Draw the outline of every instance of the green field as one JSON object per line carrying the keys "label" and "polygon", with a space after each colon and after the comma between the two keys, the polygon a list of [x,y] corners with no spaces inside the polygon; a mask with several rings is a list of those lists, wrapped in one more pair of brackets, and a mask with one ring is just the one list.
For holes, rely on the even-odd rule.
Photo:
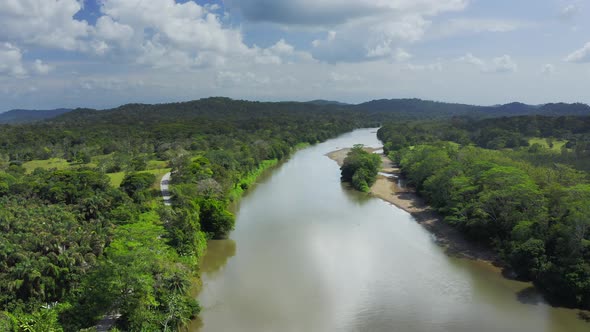
{"label": "green field", "polygon": [[60,158],[53,158],[45,160],[34,160],[27,162],[23,163],[23,167],[25,168],[27,173],[30,173],[37,168],[48,169],[56,169],[60,170],[69,168],[71,165],[67,160]]}
{"label": "green field", "polygon": [[[166,173],[171,171],[171,168],[161,168],[157,169],[154,169],[143,171],[149,173],[156,175],[156,180],[151,188],[155,189],[159,189],[159,184],[162,178]],[[106,174],[109,176],[110,180],[112,186],[116,188],[119,187],[125,176],[126,172],[115,172],[117,173],[112,173]]]}
{"label": "green field", "polygon": [[147,165],[146,169],[149,170],[165,169],[168,165],[168,161],[153,160],[149,160],[147,163]]}
{"label": "green field", "polygon": [[533,146],[533,144],[537,143],[544,147],[553,151],[560,152],[562,147],[563,146],[568,142],[564,140],[558,140],[554,139],[553,142],[553,147],[550,148],[546,138],[532,138],[530,139],[529,140],[529,145]]}

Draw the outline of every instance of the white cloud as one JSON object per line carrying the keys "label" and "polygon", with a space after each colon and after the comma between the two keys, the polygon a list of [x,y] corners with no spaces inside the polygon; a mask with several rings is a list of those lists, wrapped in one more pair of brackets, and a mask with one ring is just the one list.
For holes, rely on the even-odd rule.
{"label": "white cloud", "polygon": [[579,63],[590,62],[590,42],[587,42],[582,48],[577,50],[566,56],[564,60],[568,62],[574,62]]}
{"label": "white cloud", "polygon": [[255,62],[259,64],[276,64],[302,62],[313,62],[314,60],[312,56],[308,52],[298,51],[291,45],[287,43],[284,39],[280,39],[277,43],[265,49],[254,48],[255,54],[256,52]]}
{"label": "white cloud", "polygon": [[442,71],[443,69],[442,63],[440,61],[436,61],[438,62],[427,64],[406,64],[402,69],[410,71],[419,71],[417,72],[424,71]]}
{"label": "white cloud", "polygon": [[79,87],[85,90],[103,90],[111,92],[113,91],[118,92],[128,91],[134,89],[139,89],[144,88],[145,84],[142,80],[138,80],[130,78],[102,77],[86,77],[80,79],[77,83]]}
{"label": "white cloud", "polygon": [[132,27],[128,25],[119,23],[114,21],[110,16],[102,16],[97,19],[96,26],[96,36],[101,39],[109,41],[114,41],[123,44],[131,40],[134,34],[134,31]]}
{"label": "white cloud", "polygon": [[216,79],[216,83],[218,87],[231,87],[243,85],[254,86],[262,86],[270,84],[270,80],[267,76],[255,74],[249,71],[245,72],[224,71],[220,71],[217,75]]}
{"label": "white cloud", "polygon": [[54,67],[50,65],[43,63],[44,62],[39,59],[37,59],[33,62],[32,66],[33,70],[38,74],[42,75],[46,75],[47,74],[54,69]]}
{"label": "white cloud", "polygon": [[367,57],[372,58],[383,58],[387,57],[400,62],[406,61],[412,58],[412,55],[402,48],[398,48],[400,47],[394,49],[391,47],[391,43],[384,43],[375,47],[367,51]]}
{"label": "white cloud", "polygon": [[518,67],[517,65],[512,59],[509,55],[502,55],[504,56],[497,57],[492,59],[492,66],[489,71],[496,72],[516,72]]}
{"label": "white cloud", "polygon": [[406,61],[412,58],[412,55],[403,49],[398,47],[393,55],[393,56],[396,61],[401,61],[399,62]]}
{"label": "white cloud", "polygon": [[477,57],[476,57],[470,53],[467,53],[467,54],[459,58],[458,61],[467,63],[478,67],[482,70],[483,70],[487,67],[486,66],[485,62],[481,59]]}
{"label": "white cloud", "polygon": [[518,68],[517,64],[513,60],[509,55],[505,55],[498,57],[493,58],[489,63],[486,61],[471,54],[472,53],[467,53],[466,55],[456,59],[460,62],[466,63],[477,67],[481,72],[494,73],[505,73],[516,72]]}
{"label": "white cloud", "polygon": [[531,24],[527,22],[521,21],[501,19],[480,19],[459,18],[447,20],[442,23],[434,25],[430,30],[430,33],[435,37],[440,37],[438,38],[460,35],[485,33],[483,32],[499,33],[508,32],[530,26]]}
{"label": "white cloud", "polygon": [[0,74],[4,74],[9,75],[15,77],[24,77],[27,73],[22,63],[22,54],[21,50],[17,47],[9,43],[0,43]]}
{"label": "white cloud", "polygon": [[363,81],[363,80],[360,76],[356,75],[350,75],[342,73],[334,72],[330,72],[329,77],[331,82],[344,83],[357,83]]}
{"label": "white cloud", "polygon": [[395,57],[396,50],[423,39],[425,31],[431,24],[431,18],[442,13],[462,10],[467,6],[468,0],[302,0],[282,1],[270,0],[231,0],[225,2],[229,8],[239,10],[247,20],[273,22],[294,29],[301,28],[309,31],[309,29],[322,32],[328,32],[326,38],[312,41],[312,54],[314,58],[328,62],[355,62]]}
{"label": "white cloud", "polygon": [[541,72],[544,74],[549,75],[555,72],[555,66],[551,64],[546,64],[542,66]]}
{"label": "white cloud", "polygon": [[561,19],[568,20],[572,19],[573,17],[577,15],[579,11],[579,7],[577,5],[573,4],[569,4],[562,8],[559,15]]}
{"label": "white cloud", "polygon": [[73,0],[3,0],[0,9],[0,39],[19,42],[53,48],[69,50],[74,50],[82,48],[80,40],[88,35],[91,29],[86,21],[80,21],[72,18],[82,7],[81,1]]}
{"label": "white cloud", "polygon": [[102,0],[101,11],[104,15],[97,20],[94,37],[90,47],[98,54],[102,55],[110,52],[120,56],[126,57],[128,61],[157,68],[171,68],[176,71],[191,68],[196,68],[222,66],[230,60],[244,62],[271,64],[280,64],[300,61],[307,62],[313,60],[309,53],[299,51],[282,39],[268,48],[250,47],[245,44],[240,30],[223,24],[221,17],[224,13],[212,13],[220,8],[213,6],[202,6],[192,1],[181,3],[171,0],[138,1],[134,0]]}
{"label": "white cloud", "polygon": [[421,15],[410,14],[398,15],[391,14],[389,15],[379,15],[370,18],[352,22],[338,26],[328,35],[326,39],[314,41],[312,51],[314,58],[328,62],[356,62],[386,58],[390,58],[395,55],[397,49],[402,48],[407,44],[419,41],[423,38],[424,33],[430,22]]}

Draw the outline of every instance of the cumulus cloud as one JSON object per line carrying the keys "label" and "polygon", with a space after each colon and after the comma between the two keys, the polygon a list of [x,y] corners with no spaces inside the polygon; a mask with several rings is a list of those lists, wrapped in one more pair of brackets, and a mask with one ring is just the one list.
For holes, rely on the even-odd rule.
{"label": "cumulus cloud", "polygon": [[541,73],[548,75],[549,75],[555,72],[555,66],[551,64],[546,64],[542,66]]}
{"label": "cumulus cloud", "polygon": [[392,48],[391,43],[384,43],[379,45],[367,51],[367,57],[372,58],[382,58],[387,57],[400,62],[406,61],[412,58],[412,55],[402,48]]}
{"label": "cumulus cloud", "polygon": [[100,9],[103,16],[98,18],[90,47],[98,55],[112,53],[125,56],[131,61],[156,68],[172,68],[176,70],[183,70],[187,68],[212,67],[226,65],[229,59],[244,62],[271,64],[279,64],[297,61],[310,61],[313,57],[308,53],[299,51],[282,39],[268,48],[250,47],[244,43],[241,30],[223,24],[222,17],[223,13],[215,13],[221,8],[210,5],[200,5],[195,2],[177,2],[173,0],[155,0],[147,1],[125,0],[102,0]]}
{"label": "cumulus cloud", "polygon": [[467,54],[459,58],[458,57],[458,61],[467,63],[478,67],[482,70],[486,68],[486,65],[484,61],[470,53],[467,53]]}
{"label": "cumulus cloud", "polygon": [[315,29],[319,31],[329,31],[325,39],[317,39],[312,42],[312,55],[317,59],[329,62],[353,62],[395,57],[398,49],[403,48],[405,44],[422,40],[426,30],[431,24],[430,18],[441,13],[462,10],[466,7],[468,0],[305,0],[281,1],[269,0],[230,0],[225,3],[230,8],[237,9],[247,20],[272,22],[293,27],[303,26],[307,29]]}
{"label": "cumulus cloud", "polygon": [[[6,0],[0,8],[0,40],[8,41],[16,47],[23,44],[89,53],[101,56],[117,57],[115,61],[130,62],[157,68],[171,67],[177,70],[224,65],[230,59],[255,63],[282,63],[296,61],[309,61],[313,58],[309,53],[298,51],[282,39],[268,49],[248,46],[244,43],[240,29],[225,25],[222,23],[223,12],[219,13],[220,7],[213,5],[200,5],[193,1],[179,2],[172,0],[152,0],[148,1],[126,0],[100,0],[100,15],[93,26],[84,21],[75,19],[75,15],[82,9],[83,0]],[[47,73],[52,69],[43,63],[34,63],[31,68],[38,73]],[[14,69],[13,73],[26,70]]]}
{"label": "cumulus cloud", "polygon": [[0,43],[0,74],[3,74],[15,77],[24,77],[27,73],[22,63],[22,54],[21,50],[17,47],[9,43]]}
{"label": "cumulus cloud", "polygon": [[253,48],[256,52],[255,62],[261,64],[272,64],[293,63],[297,62],[301,63],[306,62],[313,62],[314,60],[312,56],[308,52],[298,51],[291,45],[287,43],[284,39],[280,39],[277,43],[265,49]]}
{"label": "cumulus cloud", "polygon": [[518,67],[517,65],[512,59],[509,55],[502,55],[504,56],[497,57],[492,59],[492,66],[490,70],[494,72],[516,72]]}
{"label": "cumulus cloud", "polygon": [[231,87],[243,85],[254,86],[260,86],[267,85],[270,83],[270,79],[267,76],[254,74],[254,73],[249,71],[245,72],[229,71],[221,71],[217,74],[216,81],[216,85],[219,87]]}
{"label": "cumulus cloud", "polygon": [[425,29],[429,26],[430,22],[420,15],[403,15],[395,17],[375,17],[370,20],[363,20],[342,25],[335,30],[331,30],[326,39],[314,41],[312,51],[313,58],[329,62],[353,62],[395,57],[398,49],[403,49],[403,45],[421,40],[424,34]]}
{"label": "cumulus cloud", "polygon": [[568,62],[582,63],[589,62],[590,62],[590,42],[588,42],[581,48],[573,52],[567,56],[566,56],[564,60]]}
{"label": "cumulus cloud", "polygon": [[131,40],[134,34],[134,30],[131,26],[124,24],[119,23],[114,21],[110,16],[102,16],[97,19],[95,27],[95,35],[99,38],[108,41],[113,41],[118,43],[123,44]]}
{"label": "cumulus cloud", "polygon": [[46,47],[70,50],[81,49],[81,39],[89,35],[91,28],[86,21],[75,20],[74,16],[82,7],[82,2],[75,0],[60,0],[56,1],[38,0],[4,0],[0,8],[0,39],[11,41],[16,41]]}
{"label": "cumulus cloud", "polygon": [[487,61],[477,57],[470,53],[467,54],[457,59],[460,62],[466,63],[477,67],[481,72],[494,73],[505,73],[516,72],[518,68],[517,64],[513,60],[509,55],[505,55],[493,58],[489,61]]}
{"label": "cumulus cloud", "polygon": [[45,63],[41,60],[40,59],[36,59],[33,63],[32,66],[33,70],[38,74],[43,75],[47,74],[54,69],[54,67]]}

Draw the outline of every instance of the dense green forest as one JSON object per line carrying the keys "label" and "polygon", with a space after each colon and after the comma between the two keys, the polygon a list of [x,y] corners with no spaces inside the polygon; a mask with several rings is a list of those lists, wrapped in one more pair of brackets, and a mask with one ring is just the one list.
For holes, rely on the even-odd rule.
{"label": "dense green forest", "polygon": [[[157,105],[127,105],[113,110],[99,111],[78,109],[45,122],[0,126],[0,321],[0,331],[74,331],[91,327],[109,313],[118,315],[117,328],[130,331],[178,330],[200,311],[197,302],[188,295],[192,279],[197,275],[199,262],[206,248],[206,239],[225,237],[234,226],[234,217],[229,208],[230,201],[236,200],[262,170],[289,156],[296,147],[315,143],[362,126],[377,125],[357,112],[345,110],[336,112],[321,105],[294,103],[266,103],[235,101],[223,98],[211,98],[193,102]],[[172,206],[164,206],[158,188],[162,174],[172,170]]]}
{"label": "dense green forest", "polygon": [[517,117],[479,120],[457,117],[447,121],[394,123],[387,124],[378,131],[379,138],[385,142],[385,150],[399,165],[410,183],[444,217],[444,221],[456,227],[475,240],[487,243],[496,249],[507,266],[519,279],[532,280],[551,300],[563,305],[590,308],[590,190],[590,117],[521,116]]}
{"label": "dense green forest", "polygon": [[[590,164],[588,118],[534,116],[480,120],[473,119],[491,116],[490,109],[409,99],[350,105],[330,103],[269,103],[238,101],[225,98],[209,98],[191,102],[155,105],[132,104],[109,110],[76,109],[45,121],[25,124],[0,125],[0,327],[0,331],[75,331],[92,327],[107,314],[119,317],[116,328],[129,331],[178,330],[200,311],[198,303],[188,295],[209,239],[226,237],[236,223],[229,207],[265,169],[288,157],[296,149],[360,127],[377,126],[385,121],[433,116],[446,119],[436,123],[408,122],[385,125],[378,134],[415,186],[454,224],[468,234],[494,245],[522,278],[532,279],[549,293],[573,305],[588,306],[589,275],[588,202],[590,195],[587,172]],[[359,148],[353,149],[343,168],[343,178],[364,191],[373,183],[380,160]],[[172,206],[164,206],[159,191],[160,178],[171,171]],[[581,105],[551,104],[524,111],[587,112]],[[448,117],[468,113],[470,117]]]}

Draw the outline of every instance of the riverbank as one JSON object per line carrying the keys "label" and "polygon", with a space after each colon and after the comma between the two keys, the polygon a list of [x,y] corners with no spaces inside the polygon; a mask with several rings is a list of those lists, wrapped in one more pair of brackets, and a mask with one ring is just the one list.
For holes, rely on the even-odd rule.
{"label": "riverbank", "polygon": [[[371,188],[369,194],[388,202],[405,211],[411,214],[419,224],[435,235],[437,243],[443,247],[448,254],[457,257],[470,259],[479,261],[492,267],[500,272],[500,261],[498,255],[489,248],[468,240],[456,229],[444,222],[440,215],[424,202],[422,198],[418,196],[414,189],[401,185],[401,170],[388,158],[381,153],[382,163],[381,171],[375,183]],[[351,148],[346,148],[328,153],[326,156],[335,161],[341,166]],[[365,148],[366,151],[373,152],[380,150],[380,148]]]}

